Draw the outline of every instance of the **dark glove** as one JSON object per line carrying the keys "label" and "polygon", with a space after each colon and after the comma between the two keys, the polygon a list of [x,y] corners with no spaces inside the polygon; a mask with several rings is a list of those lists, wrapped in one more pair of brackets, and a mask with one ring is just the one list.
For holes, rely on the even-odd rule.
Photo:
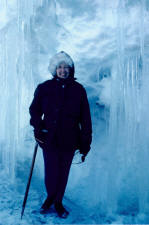
{"label": "dark glove", "polygon": [[81,146],[80,149],[80,154],[82,154],[86,156],[90,150],[90,146]]}
{"label": "dark glove", "polygon": [[82,162],[84,162],[87,155],[90,149],[90,147],[87,148],[83,149],[85,148],[81,148],[80,150],[80,154],[82,154],[82,158],[81,156]]}
{"label": "dark glove", "polygon": [[34,136],[36,140],[39,144],[43,144],[45,141],[46,135],[48,132],[49,131],[42,129],[44,130],[36,130],[35,128],[34,132]]}
{"label": "dark glove", "polygon": [[82,155],[81,159],[83,163],[85,161],[85,157],[87,156],[83,155]]}

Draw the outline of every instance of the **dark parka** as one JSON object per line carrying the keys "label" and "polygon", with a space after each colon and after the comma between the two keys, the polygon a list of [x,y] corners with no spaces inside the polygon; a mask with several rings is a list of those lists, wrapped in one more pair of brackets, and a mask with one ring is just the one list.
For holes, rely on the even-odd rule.
{"label": "dark parka", "polygon": [[83,86],[79,83],[75,81],[74,77],[74,67],[71,71],[71,75],[66,79],[61,79],[56,76],[51,80],[48,80],[41,84],[39,84],[35,91],[34,98],[29,109],[31,117],[30,124],[34,127],[35,131],[45,129],[49,130],[46,136],[45,144],[49,145],[54,140],[60,147],[62,151],[73,151],[79,148],[81,153],[86,153],[90,150],[90,146],[92,137],[92,129],[90,111],[88,102],[86,92]]}
{"label": "dark parka", "polygon": [[48,145],[55,138],[64,151],[68,151],[73,150],[80,149],[82,153],[87,153],[90,149],[92,129],[91,124],[91,120],[89,106],[87,98],[86,92],[82,85],[77,82],[72,78],[68,78],[63,81],[56,77],[51,80],[49,80],[39,85],[35,91],[34,98],[30,107],[30,112],[31,118],[30,123],[36,130],[47,129],[48,131],[46,142]]}

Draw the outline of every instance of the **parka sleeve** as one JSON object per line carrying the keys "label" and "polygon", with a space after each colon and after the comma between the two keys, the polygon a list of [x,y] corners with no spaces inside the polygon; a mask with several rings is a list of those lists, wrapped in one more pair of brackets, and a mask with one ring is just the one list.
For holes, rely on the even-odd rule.
{"label": "parka sleeve", "polygon": [[30,124],[35,128],[33,129],[38,130],[42,129],[42,114],[43,116],[42,107],[42,96],[41,87],[39,84],[35,91],[33,100],[29,108],[29,112],[31,117],[30,122]]}
{"label": "parka sleeve", "polygon": [[91,118],[90,109],[88,101],[86,92],[84,88],[82,90],[81,110],[80,117],[81,133],[81,138],[80,142],[81,140],[80,152],[84,153],[88,153],[88,152],[90,149],[90,147],[92,139],[92,125]]}

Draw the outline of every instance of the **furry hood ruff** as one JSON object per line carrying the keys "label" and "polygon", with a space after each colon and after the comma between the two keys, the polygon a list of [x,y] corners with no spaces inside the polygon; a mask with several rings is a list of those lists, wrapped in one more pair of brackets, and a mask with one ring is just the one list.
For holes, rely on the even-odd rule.
{"label": "furry hood ruff", "polygon": [[74,78],[74,71],[75,73],[74,63],[72,59],[68,54],[63,51],[62,51],[58,53],[51,58],[50,63],[48,68],[51,74],[55,77],[56,75],[56,69],[58,65],[62,62],[65,62],[70,68],[70,75],[68,76],[72,76],[70,77]]}

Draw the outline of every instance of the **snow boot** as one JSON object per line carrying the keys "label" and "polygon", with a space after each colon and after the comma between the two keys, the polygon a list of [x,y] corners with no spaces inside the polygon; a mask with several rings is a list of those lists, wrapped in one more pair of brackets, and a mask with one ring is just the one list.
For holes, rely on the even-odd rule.
{"label": "snow boot", "polygon": [[54,202],[52,198],[47,197],[42,206],[41,205],[40,214],[47,214],[48,213],[51,206]]}
{"label": "snow boot", "polygon": [[55,205],[55,209],[57,213],[60,218],[67,218],[67,217],[69,214],[70,213],[66,210],[61,202],[60,203],[58,202],[53,205]]}

